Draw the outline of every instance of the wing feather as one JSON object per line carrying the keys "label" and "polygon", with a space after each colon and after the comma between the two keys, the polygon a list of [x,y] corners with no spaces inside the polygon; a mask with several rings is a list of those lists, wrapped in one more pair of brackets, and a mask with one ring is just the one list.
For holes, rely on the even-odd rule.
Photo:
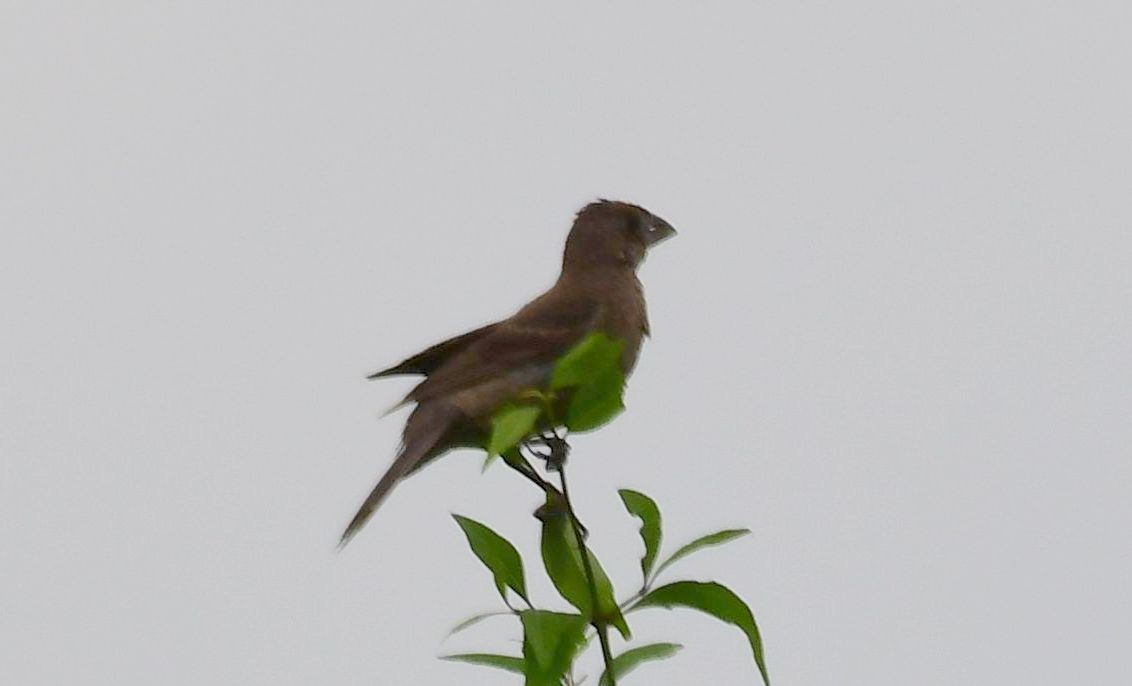
{"label": "wing feather", "polygon": [[419,353],[408,358],[393,366],[369,375],[367,379],[375,379],[397,375],[429,375],[453,356],[465,349],[476,341],[489,334],[499,323],[494,323],[446,340],[430,347]]}
{"label": "wing feather", "polygon": [[424,402],[443,397],[518,373],[526,380],[532,368],[544,367],[547,375],[553,363],[573,345],[592,332],[600,319],[602,308],[597,301],[589,299],[562,300],[552,292],[533,302],[510,319],[505,320],[435,370],[407,395],[406,401]]}

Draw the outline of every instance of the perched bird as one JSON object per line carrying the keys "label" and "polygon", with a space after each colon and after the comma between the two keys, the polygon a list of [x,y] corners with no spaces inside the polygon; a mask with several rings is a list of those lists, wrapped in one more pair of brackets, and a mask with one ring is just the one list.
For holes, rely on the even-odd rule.
{"label": "perched bird", "polygon": [[587,205],[578,212],[565,244],[561,273],[553,286],[509,318],[441,342],[367,378],[373,379],[397,375],[425,375],[425,379],[410,391],[401,404],[417,403],[405,425],[400,452],[342,534],[341,546],[352,538],[398,482],[434,458],[456,447],[482,447],[490,432],[491,419],[496,410],[525,391],[546,387],[557,359],[588,335],[599,331],[623,344],[621,365],[627,377],[635,365],[642,340],[649,332],[645,301],[636,270],[649,248],[676,232],[669,223],[638,206],[627,203],[603,200]]}

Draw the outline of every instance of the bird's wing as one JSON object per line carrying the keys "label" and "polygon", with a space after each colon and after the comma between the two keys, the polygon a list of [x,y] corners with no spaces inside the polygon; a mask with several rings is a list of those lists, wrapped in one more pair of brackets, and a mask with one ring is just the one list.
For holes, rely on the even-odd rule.
{"label": "bird's wing", "polygon": [[526,307],[514,316],[497,324],[488,332],[436,369],[407,396],[406,401],[426,402],[472,388],[489,381],[499,381],[512,372],[544,368],[548,375],[552,364],[572,346],[594,330],[601,317],[602,305],[594,299],[562,297],[552,291]]}
{"label": "bird's wing", "polygon": [[[591,332],[600,320],[602,306],[596,301],[564,295],[552,290],[510,318],[465,336],[480,333],[473,340],[428,371],[428,376],[405,399],[419,402],[406,424],[401,452],[364,502],[342,536],[341,545],[345,545],[371,516],[398,481],[417,469],[442,447],[446,434],[463,419],[475,419],[493,411],[498,403],[549,376],[554,362],[574,344]],[[423,364],[411,358],[400,365],[407,369],[431,366],[436,358],[428,357],[432,348],[417,356],[426,360]],[[459,393],[465,402],[452,398]],[[447,342],[433,348],[442,348]]]}
{"label": "bird's wing", "polygon": [[371,374],[366,378],[373,379],[398,375],[429,375],[455,355],[459,353],[478,340],[489,334],[499,323],[494,323],[443,341],[386,369]]}

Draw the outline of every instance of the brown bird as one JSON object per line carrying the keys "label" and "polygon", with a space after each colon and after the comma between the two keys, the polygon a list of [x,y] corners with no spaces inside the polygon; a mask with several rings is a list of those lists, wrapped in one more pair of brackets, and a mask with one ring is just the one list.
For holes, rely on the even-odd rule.
{"label": "brown bird", "polygon": [[650,247],[676,232],[669,223],[638,206],[629,203],[601,200],[579,210],[566,241],[561,272],[554,286],[507,319],[446,340],[367,378],[413,374],[427,377],[407,394],[402,404],[417,403],[404,428],[401,451],[343,532],[340,545],[345,545],[365,523],[396,484],[434,458],[456,447],[482,447],[489,435],[492,416],[498,408],[527,390],[545,388],[558,358],[591,333],[601,332],[623,343],[622,367],[627,377],[635,365],[642,340],[649,332],[645,301],[636,270]]}

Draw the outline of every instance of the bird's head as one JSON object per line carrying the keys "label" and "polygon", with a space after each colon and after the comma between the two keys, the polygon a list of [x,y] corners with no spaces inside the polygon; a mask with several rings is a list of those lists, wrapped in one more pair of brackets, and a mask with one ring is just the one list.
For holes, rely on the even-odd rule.
{"label": "bird's head", "polygon": [[563,262],[563,270],[581,270],[597,267],[627,267],[633,270],[642,262],[648,249],[676,233],[675,229],[665,220],[636,205],[618,201],[600,200],[584,207],[579,211],[567,239]]}

